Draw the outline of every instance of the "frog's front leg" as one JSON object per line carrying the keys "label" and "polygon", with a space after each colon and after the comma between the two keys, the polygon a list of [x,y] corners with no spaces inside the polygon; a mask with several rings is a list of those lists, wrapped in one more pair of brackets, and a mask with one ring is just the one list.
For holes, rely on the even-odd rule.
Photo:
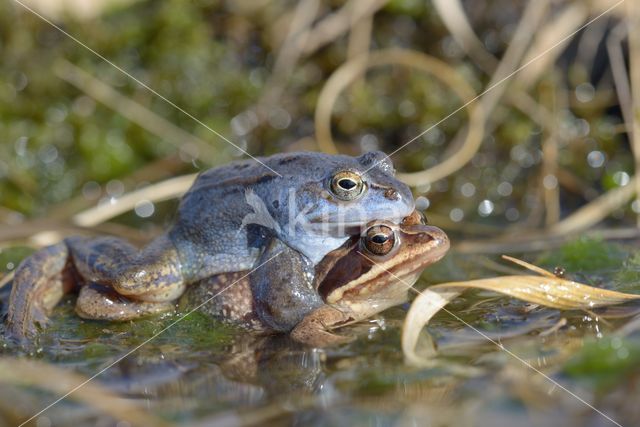
{"label": "frog's front leg", "polygon": [[266,246],[264,251],[257,263],[257,268],[249,275],[253,297],[255,310],[262,323],[275,331],[288,332],[308,314],[324,303],[313,286],[314,272],[314,266],[307,258],[278,239],[273,238]]}
{"label": "frog's front leg", "polygon": [[176,305],[172,302],[151,302],[141,301],[120,295],[112,289],[93,283],[84,286],[80,289],[75,309],[77,314],[81,317],[86,319],[118,321],[134,320],[145,316],[157,314],[173,310]]}
{"label": "frog's front leg", "polygon": [[334,334],[330,330],[343,325],[352,321],[352,317],[347,313],[329,305],[323,305],[308,315],[300,322],[296,326],[291,332],[291,336],[294,340],[313,347],[324,347],[341,344],[353,341],[353,337]]}
{"label": "frog's front leg", "polygon": [[107,237],[95,239],[73,238],[65,239],[68,246],[73,264],[83,280],[87,282],[93,282],[111,288],[121,295],[128,296],[140,301],[151,302],[164,302],[176,300],[184,291],[186,285],[181,272],[179,257],[177,251],[171,241],[165,236],[160,236],[142,250],[137,249],[123,240],[111,237]]}

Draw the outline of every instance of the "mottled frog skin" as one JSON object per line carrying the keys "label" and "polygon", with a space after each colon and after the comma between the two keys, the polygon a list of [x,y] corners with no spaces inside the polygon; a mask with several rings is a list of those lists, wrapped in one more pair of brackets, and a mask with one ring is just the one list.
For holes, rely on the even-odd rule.
{"label": "mottled frog skin", "polygon": [[[409,188],[393,177],[394,171],[389,159],[382,152],[371,152],[358,157],[312,153],[287,153],[259,159],[272,170],[252,160],[240,161],[206,171],[199,176],[181,201],[176,220],[170,230],[141,250],[120,239],[109,237],[94,238],[72,237],[40,251],[23,261],[16,271],[7,320],[7,333],[19,339],[35,334],[37,324],[45,325],[48,311],[55,305],[57,295],[79,286],[83,287],[79,300],[78,312],[86,317],[122,320],[168,309],[190,284],[221,274],[247,270],[274,257],[286,258],[290,249],[313,266],[359,231],[360,227],[377,218],[397,222],[413,210],[413,200]],[[92,309],[114,300],[126,300],[129,310],[113,311],[101,317]],[[292,263],[280,263],[281,280],[299,274]],[[287,288],[286,283],[275,283],[276,290]],[[37,298],[43,291],[48,298]]]}

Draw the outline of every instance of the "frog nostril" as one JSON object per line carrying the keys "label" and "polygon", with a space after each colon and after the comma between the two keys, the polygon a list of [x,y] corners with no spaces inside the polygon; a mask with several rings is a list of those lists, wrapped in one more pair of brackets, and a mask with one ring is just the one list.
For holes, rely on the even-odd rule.
{"label": "frog nostril", "polygon": [[390,200],[398,200],[400,196],[398,192],[394,189],[390,188],[384,192],[384,197]]}
{"label": "frog nostril", "polygon": [[431,241],[435,240],[435,237],[429,233],[420,233],[417,238],[416,240],[420,243],[422,244],[427,243]]}

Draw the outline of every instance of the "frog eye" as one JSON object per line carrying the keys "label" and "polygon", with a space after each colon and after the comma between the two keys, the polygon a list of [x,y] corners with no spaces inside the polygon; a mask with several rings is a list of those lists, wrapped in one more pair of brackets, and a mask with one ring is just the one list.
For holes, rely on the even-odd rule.
{"label": "frog eye", "polygon": [[370,252],[375,255],[386,255],[395,247],[395,233],[391,228],[383,225],[378,226],[375,226],[368,229],[363,239],[364,247]]}
{"label": "frog eye", "polygon": [[357,173],[352,171],[339,171],[332,177],[330,185],[332,193],[341,200],[346,201],[354,200],[362,194],[365,186],[361,176]]}

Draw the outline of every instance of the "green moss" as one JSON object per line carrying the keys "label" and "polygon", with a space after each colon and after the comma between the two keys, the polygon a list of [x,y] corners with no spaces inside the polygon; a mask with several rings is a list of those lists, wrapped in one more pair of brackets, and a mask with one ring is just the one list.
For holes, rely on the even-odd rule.
{"label": "green moss", "polygon": [[24,258],[33,253],[34,249],[29,247],[23,246],[17,246],[1,249],[0,250],[0,273],[10,272],[15,269]]}
{"label": "green moss", "polygon": [[600,270],[616,269],[621,267],[627,257],[627,252],[620,246],[616,244],[606,242],[600,239],[588,238],[581,238],[563,245],[560,249],[543,255],[539,259],[537,263],[550,267],[560,266],[570,272],[596,272]]}
{"label": "green moss", "polygon": [[600,388],[606,388],[615,384],[624,376],[633,371],[637,371],[640,360],[640,342],[625,338],[613,336],[594,341],[588,341],[580,351],[565,364],[563,371],[569,376],[594,382]]}

